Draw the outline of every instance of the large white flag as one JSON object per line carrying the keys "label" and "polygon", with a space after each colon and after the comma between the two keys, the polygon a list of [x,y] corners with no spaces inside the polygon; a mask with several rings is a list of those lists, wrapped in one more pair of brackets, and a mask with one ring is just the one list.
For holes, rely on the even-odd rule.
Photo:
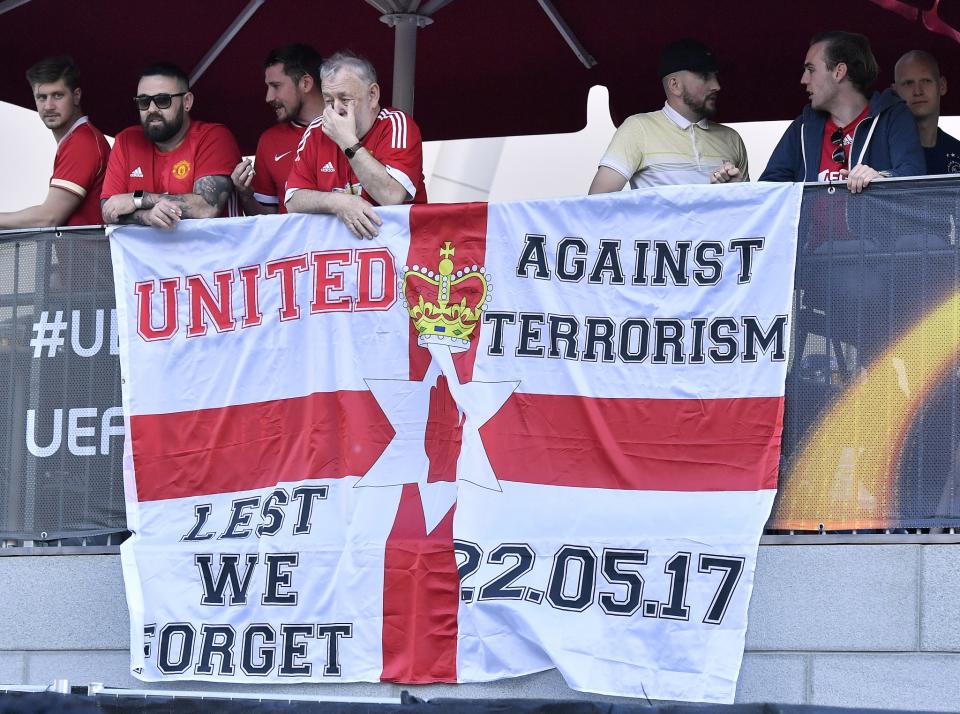
{"label": "large white flag", "polygon": [[378,240],[359,243],[331,216],[285,216],[184,222],[173,231],[121,228],[112,233],[128,443],[125,476],[130,537],[122,549],[131,625],[132,669],[143,680],[476,682],[558,668],[570,686],[583,691],[670,700],[732,701],[742,654],[757,546],[776,489],[800,185],[679,186],[600,197],[505,204],[435,205],[378,209],[384,221]]}

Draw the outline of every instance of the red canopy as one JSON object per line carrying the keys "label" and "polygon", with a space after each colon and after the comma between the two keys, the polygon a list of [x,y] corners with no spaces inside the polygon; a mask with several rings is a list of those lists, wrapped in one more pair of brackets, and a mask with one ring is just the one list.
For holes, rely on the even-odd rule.
{"label": "red canopy", "polygon": [[[346,47],[369,56],[380,72],[385,99],[390,100],[393,77],[395,30],[380,20],[382,11],[411,10],[432,16],[433,23],[416,32],[416,89],[414,113],[427,140],[577,131],[585,125],[587,91],[595,83],[609,87],[613,119],[659,107],[664,100],[655,69],[661,48],[675,39],[693,35],[711,47],[722,65],[721,121],[788,119],[797,115],[807,98],[798,82],[809,37],[825,28],[861,31],[870,37],[882,70],[878,88],[890,84],[894,61],[907,49],[926,48],[940,59],[944,75],[960,82],[960,56],[956,28],[960,28],[960,3],[935,0],[811,0],[799,4],[756,0],[722,3],[682,0],[655,3],[636,0],[367,0],[213,0],[167,0],[162,3],[136,3],[107,0],[8,0],[0,3],[4,72],[0,80],[0,100],[33,107],[22,71],[39,58],[54,53],[72,53],[82,69],[85,109],[101,129],[111,135],[138,120],[132,99],[140,69],[155,60],[170,59],[195,75],[205,57],[216,55],[194,85],[196,117],[223,122],[235,132],[245,153],[252,153],[258,134],[274,120],[263,100],[262,61],[270,48],[295,41],[310,42],[324,54]],[[944,113],[955,113],[960,89],[945,98]],[[242,26],[228,42],[219,42],[232,24]],[[570,47],[580,46],[586,65]],[[597,63],[588,69],[590,55]]]}

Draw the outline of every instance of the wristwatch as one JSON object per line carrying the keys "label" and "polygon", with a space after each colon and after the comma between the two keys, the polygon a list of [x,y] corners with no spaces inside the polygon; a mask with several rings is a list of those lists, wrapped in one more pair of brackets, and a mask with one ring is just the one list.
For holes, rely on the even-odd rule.
{"label": "wristwatch", "polygon": [[349,160],[352,160],[358,151],[362,148],[362,143],[358,142],[352,146],[345,149],[344,153]]}
{"label": "wristwatch", "polygon": [[136,209],[141,209],[143,204],[144,192],[143,190],[137,190],[133,192],[133,203]]}

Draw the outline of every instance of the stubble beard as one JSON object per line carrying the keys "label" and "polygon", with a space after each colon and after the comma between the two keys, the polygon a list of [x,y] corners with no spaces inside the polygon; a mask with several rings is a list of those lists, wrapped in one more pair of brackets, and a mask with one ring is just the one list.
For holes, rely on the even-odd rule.
{"label": "stubble beard", "polygon": [[700,102],[696,102],[690,94],[684,91],[682,95],[682,102],[700,119],[706,118],[711,119],[716,115],[716,95],[709,95]]}

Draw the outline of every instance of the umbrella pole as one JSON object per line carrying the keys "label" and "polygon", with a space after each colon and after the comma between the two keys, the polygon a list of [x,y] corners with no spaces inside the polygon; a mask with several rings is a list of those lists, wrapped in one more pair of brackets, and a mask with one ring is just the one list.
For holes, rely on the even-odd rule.
{"label": "umbrella pole", "polygon": [[432,19],[424,15],[404,13],[383,15],[380,20],[395,29],[394,67],[393,71],[392,106],[412,114],[414,105],[417,30],[433,23]]}

